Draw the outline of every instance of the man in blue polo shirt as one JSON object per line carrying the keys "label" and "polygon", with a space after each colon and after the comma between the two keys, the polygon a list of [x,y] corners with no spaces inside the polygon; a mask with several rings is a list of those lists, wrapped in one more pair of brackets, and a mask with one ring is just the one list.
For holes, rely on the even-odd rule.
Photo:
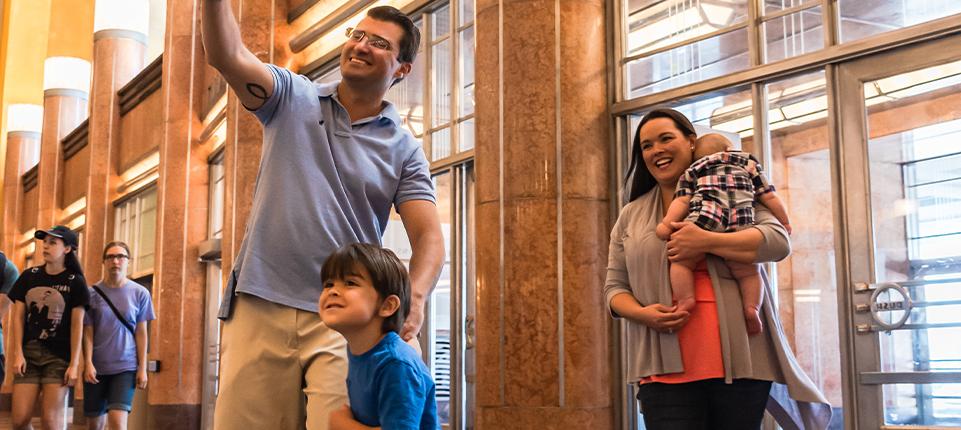
{"label": "man in blue polo shirt", "polygon": [[409,17],[392,7],[373,7],[356,28],[349,29],[340,60],[342,82],[318,85],[285,69],[263,63],[244,46],[228,0],[203,0],[202,23],[207,62],[220,72],[245,107],[253,112],[264,127],[263,153],[246,234],[233,268],[220,312],[225,321],[222,339],[221,386],[215,417],[215,429],[327,429],[328,413],[346,403],[346,343],[341,335],[323,325],[316,311],[322,286],[318,275],[325,258],[340,246],[355,242],[380,243],[392,206],[400,214],[413,249],[410,267],[413,291],[412,311],[400,335],[407,341],[415,337],[423,321],[424,303],[439,275],[445,253],[428,163],[419,145],[402,126],[395,108],[383,99],[389,87],[409,74],[419,43],[420,33]]}

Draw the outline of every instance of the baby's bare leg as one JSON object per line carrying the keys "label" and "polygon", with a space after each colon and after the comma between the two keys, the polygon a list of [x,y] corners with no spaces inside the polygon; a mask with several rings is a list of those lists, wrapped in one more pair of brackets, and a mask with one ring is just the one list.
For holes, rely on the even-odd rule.
{"label": "baby's bare leg", "polygon": [[679,311],[691,311],[695,305],[694,290],[694,269],[697,263],[696,261],[688,260],[682,260],[670,263],[670,276],[672,289],[677,305]]}
{"label": "baby's bare leg", "polygon": [[738,282],[740,292],[742,297],[743,309],[747,330],[750,335],[761,333],[763,329],[763,325],[760,315],[760,309],[762,301],[761,279],[758,270],[758,265],[742,263],[731,261],[725,261]]}

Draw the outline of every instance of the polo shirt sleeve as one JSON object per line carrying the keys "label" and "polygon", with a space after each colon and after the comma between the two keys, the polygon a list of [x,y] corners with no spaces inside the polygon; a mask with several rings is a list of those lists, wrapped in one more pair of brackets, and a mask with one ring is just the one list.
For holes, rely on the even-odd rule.
{"label": "polo shirt sleeve", "polygon": [[421,147],[418,144],[405,161],[402,167],[398,188],[394,198],[394,202],[395,208],[406,201],[415,200],[425,200],[436,203],[433,183],[430,176],[428,163]]}
{"label": "polo shirt sleeve", "polygon": [[384,365],[380,371],[380,384],[378,390],[378,412],[380,425],[383,430],[418,430],[427,399],[428,387],[426,387],[417,371],[409,364],[399,361],[393,361]]}
{"label": "polo shirt sleeve", "polygon": [[0,294],[9,294],[19,275],[17,268],[8,258],[2,270],[2,279],[0,279]]}
{"label": "polo shirt sleeve", "polygon": [[290,105],[287,101],[293,93],[293,88],[299,79],[304,77],[294,75],[291,71],[276,66],[272,64],[266,64],[265,66],[273,77],[274,86],[273,91],[264,104],[253,112],[258,119],[264,126],[268,126],[272,122],[275,117],[285,114]]}
{"label": "polo shirt sleeve", "polygon": [[30,269],[26,269],[18,278],[8,295],[8,298],[13,302],[19,301],[21,302],[25,302],[25,295],[27,291],[31,286],[30,277]]}

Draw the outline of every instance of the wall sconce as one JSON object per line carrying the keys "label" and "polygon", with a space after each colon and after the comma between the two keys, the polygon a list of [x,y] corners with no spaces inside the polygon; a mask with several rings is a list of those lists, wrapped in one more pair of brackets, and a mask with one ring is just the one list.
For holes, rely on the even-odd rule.
{"label": "wall sconce", "polygon": [[94,23],[94,33],[104,30],[118,30],[135,32],[144,36],[145,42],[149,27],[149,2],[145,0],[96,0]]}
{"label": "wall sconce", "polygon": [[89,93],[91,74],[91,63],[81,58],[57,56],[54,57],[48,57],[44,62],[44,71],[43,90],[62,90],[60,89],[80,91],[85,94]]}
{"label": "wall sconce", "polygon": [[12,104],[8,106],[7,132],[30,132],[39,133],[42,131],[43,117],[43,106],[32,104]]}

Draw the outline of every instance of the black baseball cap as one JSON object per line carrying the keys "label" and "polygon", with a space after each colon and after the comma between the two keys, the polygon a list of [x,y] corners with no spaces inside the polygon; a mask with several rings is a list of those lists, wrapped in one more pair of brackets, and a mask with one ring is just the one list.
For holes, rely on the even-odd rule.
{"label": "black baseball cap", "polygon": [[75,232],[67,227],[60,225],[52,227],[51,229],[45,231],[41,230],[36,231],[34,235],[36,239],[44,240],[48,235],[61,239],[64,243],[65,246],[72,246],[75,250],[79,246],[78,236]]}

